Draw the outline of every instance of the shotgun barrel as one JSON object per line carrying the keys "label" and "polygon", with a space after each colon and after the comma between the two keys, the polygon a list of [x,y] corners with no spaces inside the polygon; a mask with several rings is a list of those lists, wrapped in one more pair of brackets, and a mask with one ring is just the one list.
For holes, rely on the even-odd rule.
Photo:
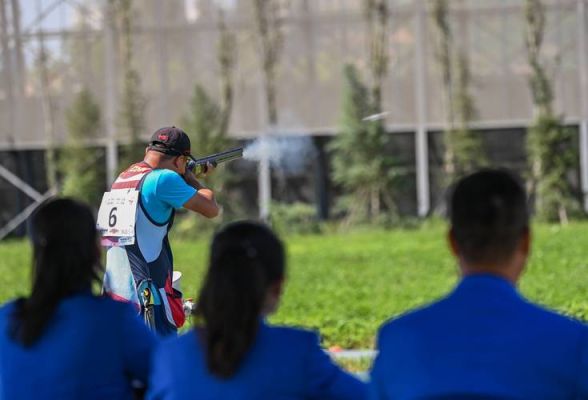
{"label": "shotgun barrel", "polygon": [[206,172],[207,164],[209,163],[215,166],[221,163],[231,161],[243,157],[243,148],[241,147],[230,150],[210,155],[199,159],[191,160],[187,164],[186,168],[191,171],[196,175]]}

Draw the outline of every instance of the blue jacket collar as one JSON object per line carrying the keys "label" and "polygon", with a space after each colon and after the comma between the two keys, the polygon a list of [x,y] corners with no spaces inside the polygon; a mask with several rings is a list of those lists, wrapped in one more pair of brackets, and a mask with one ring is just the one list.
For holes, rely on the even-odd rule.
{"label": "blue jacket collar", "polygon": [[484,273],[474,274],[463,277],[453,292],[476,292],[480,291],[483,292],[490,291],[495,292],[497,291],[513,295],[520,297],[516,288],[513,284],[504,278],[497,275]]}

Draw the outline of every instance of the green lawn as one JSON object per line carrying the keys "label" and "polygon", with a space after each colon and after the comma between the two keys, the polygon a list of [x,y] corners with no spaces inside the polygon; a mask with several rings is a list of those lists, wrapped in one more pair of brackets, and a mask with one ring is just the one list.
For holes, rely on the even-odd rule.
{"label": "green lawn", "polygon": [[[377,327],[388,318],[436,299],[448,291],[456,282],[456,269],[445,244],[445,226],[440,223],[427,223],[415,230],[358,230],[353,233],[288,237],[289,279],[280,310],[271,321],[320,329],[326,347],[336,345],[346,348],[371,348]],[[528,270],[521,283],[522,292],[532,299],[582,319],[588,320],[588,223],[575,223],[565,227],[541,225],[535,227],[533,254]],[[27,292],[30,258],[28,244],[21,242],[0,243],[0,302]],[[184,273],[183,288],[188,297],[196,295],[207,257],[206,238],[193,242],[175,240],[173,244],[176,268]]]}

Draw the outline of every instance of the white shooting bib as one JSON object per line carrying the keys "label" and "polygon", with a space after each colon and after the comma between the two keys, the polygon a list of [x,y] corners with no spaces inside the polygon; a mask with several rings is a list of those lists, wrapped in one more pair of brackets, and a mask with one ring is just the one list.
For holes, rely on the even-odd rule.
{"label": "white shooting bib", "polygon": [[139,195],[139,191],[132,189],[117,189],[104,193],[102,201],[99,209],[97,221],[97,228],[104,237],[118,238],[118,245],[129,245],[134,243],[135,239],[135,226]]}

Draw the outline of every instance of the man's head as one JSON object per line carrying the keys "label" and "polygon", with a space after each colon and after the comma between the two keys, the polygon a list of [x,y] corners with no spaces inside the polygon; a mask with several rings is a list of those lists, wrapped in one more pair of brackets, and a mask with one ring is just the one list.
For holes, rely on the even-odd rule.
{"label": "man's head", "polygon": [[507,170],[487,169],[472,174],[458,181],[451,194],[449,204],[449,214],[451,226],[449,239],[452,250],[459,261],[462,271],[465,275],[480,272],[494,273],[505,277],[514,282],[518,279],[528,256],[530,244],[529,229],[529,214],[525,190],[518,177]]}
{"label": "man's head", "polygon": [[164,168],[171,169],[181,174],[185,173],[186,165],[190,158],[194,159],[191,154],[191,145],[189,137],[184,131],[173,126],[162,128],[156,131],[152,136],[146,151],[145,161],[154,168]]}

